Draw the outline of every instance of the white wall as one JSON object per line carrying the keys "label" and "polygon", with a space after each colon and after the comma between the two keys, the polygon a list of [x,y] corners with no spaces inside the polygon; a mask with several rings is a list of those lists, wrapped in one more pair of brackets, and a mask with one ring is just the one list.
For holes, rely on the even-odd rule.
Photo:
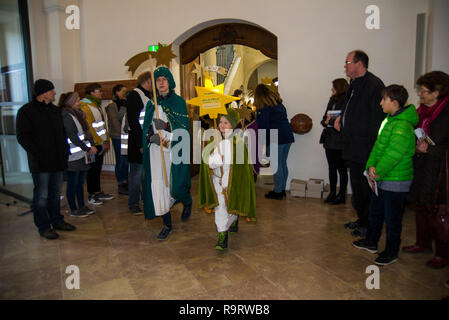
{"label": "white wall", "polygon": [[[305,135],[295,135],[296,141],[291,149],[288,161],[291,177],[306,179],[310,177],[327,179],[327,167],[322,146],[318,144],[321,128],[319,124],[330,94],[331,80],[344,76],[343,63],[348,52],[354,49],[364,49],[370,56],[370,70],[387,84],[396,83],[404,84],[411,93],[413,86],[416,21],[416,14],[428,11],[428,0],[341,0],[337,1],[321,0],[285,0],[281,1],[261,0],[228,0],[225,4],[221,1],[192,0],[188,1],[178,0],[134,0],[130,1],[114,0],[80,0],[81,12],[80,48],[81,62],[81,81],[91,81],[124,79],[130,76],[124,64],[130,57],[146,49],[149,44],[175,42],[175,51],[182,41],[212,20],[223,21],[230,19],[242,20],[259,25],[278,36],[278,71],[281,95],[288,110],[289,119],[298,113],[306,113],[314,120],[312,131]],[[380,30],[367,30],[365,26],[365,7],[374,4],[380,8]],[[174,74],[179,84],[179,69],[175,63]],[[36,43],[37,55],[46,55]],[[45,68],[40,68],[38,73],[49,74]],[[37,27],[40,22],[37,16],[34,23]],[[72,49],[64,46],[63,53]]]}

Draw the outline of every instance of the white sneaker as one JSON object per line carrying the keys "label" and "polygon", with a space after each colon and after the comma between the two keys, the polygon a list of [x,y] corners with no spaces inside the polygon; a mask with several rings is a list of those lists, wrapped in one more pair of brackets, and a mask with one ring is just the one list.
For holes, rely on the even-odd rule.
{"label": "white sneaker", "polygon": [[95,206],[98,206],[103,204],[103,202],[99,200],[94,197],[89,197],[88,199],[88,203]]}

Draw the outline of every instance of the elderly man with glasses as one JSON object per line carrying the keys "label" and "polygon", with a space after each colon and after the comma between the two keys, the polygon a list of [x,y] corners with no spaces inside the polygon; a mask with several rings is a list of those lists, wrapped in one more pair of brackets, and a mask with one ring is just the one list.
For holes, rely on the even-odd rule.
{"label": "elderly man with glasses", "polygon": [[351,234],[356,237],[365,237],[367,231],[370,201],[372,193],[364,175],[365,166],[372,148],[376,140],[380,125],[385,116],[380,105],[381,98],[381,93],[384,87],[383,81],[367,70],[369,61],[368,55],[364,52],[360,50],[354,50],[347,55],[344,68],[347,76],[351,79],[349,88],[346,94],[345,108],[342,115],[336,121],[335,128],[342,131],[344,144],[342,154],[342,158],[346,161],[350,171],[350,177],[352,192],[352,204],[357,213],[358,218],[356,221],[345,224],[345,228],[354,229]]}

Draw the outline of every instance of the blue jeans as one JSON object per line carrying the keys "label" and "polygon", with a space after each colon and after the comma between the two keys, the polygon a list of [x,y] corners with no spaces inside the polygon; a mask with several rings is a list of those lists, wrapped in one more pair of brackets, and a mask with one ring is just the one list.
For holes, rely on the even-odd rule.
{"label": "blue jeans", "polygon": [[405,205],[405,197],[407,193],[403,192],[395,192],[378,189],[379,196],[373,195],[371,200],[369,218],[369,225],[366,239],[369,244],[376,245],[380,238],[384,220],[386,221],[386,245],[385,250],[390,257],[397,256],[400,248],[402,227],[402,221]]}
{"label": "blue jeans", "polygon": [[[279,193],[285,190],[288,177],[287,159],[290,147],[291,147],[291,143],[286,144],[278,144],[278,163],[277,170],[274,174],[274,191]],[[272,151],[274,150],[270,150],[270,152]]]}
{"label": "blue jeans", "polygon": [[136,163],[130,163],[130,172],[128,188],[128,193],[129,191],[128,198],[128,207],[131,208],[138,207],[139,205],[139,201],[141,197],[142,172],[142,164]]}
{"label": "blue jeans", "polygon": [[55,172],[32,173],[32,177],[34,185],[32,204],[32,209],[34,218],[34,222],[39,232],[45,231],[58,224],[64,220],[64,216],[60,214],[60,199],[62,187],[63,171]]}
{"label": "blue jeans", "polygon": [[119,139],[112,138],[112,142],[114,150],[116,163],[115,168],[115,173],[118,184],[119,183],[127,182],[128,180],[128,162],[127,157],[126,155],[122,155],[120,154],[121,150],[121,140]]}
{"label": "blue jeans", "polygon": [[77,199],[78,203],[78,208],[82,208],[85,206],[84,199],[84,183],[86,171],[67,171],[67,188],[66,193],[68,202],[71,210],[73,211],[77,209],[75,198]]}

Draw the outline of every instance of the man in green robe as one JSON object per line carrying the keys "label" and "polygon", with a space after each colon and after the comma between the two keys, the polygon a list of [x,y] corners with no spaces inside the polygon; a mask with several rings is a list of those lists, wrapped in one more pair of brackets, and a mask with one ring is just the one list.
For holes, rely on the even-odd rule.
{"label": "man in green robe", "polygon": [[233,130],[238,123],[238,114],[233,108],[228,108],[228,114],[220,116],[220,120],[219,129],[224,139],[222,141],[217,135],[216,142],[211,142],[205,148],[203,154],[203,161],[200,167],[199,190],[198,198],[200,208],[214,209],[215,215],[215,221],[218,232],[218,242],[216,246],[216,250],[223,250],[227,248],[228,236],[228,230],[232,233],[238,231],[238,216],[245,216],[252,220],[256,219],[256,204],[255,187],[253,175],[253,166],[249,162],[247,149],[244,141],[237,132]]}
{"label": "man in green robe", "polygon": [[[191,215],[192,199],[190,192],[191,185],[190,170],[190,124],[185,101],[174,92],[175,84],[173,77],[169,69],[165,67],[159,67],[154,72],[154,77],[157,90],[157,98],[159,118],[156,120],[154,101],[147,102],[143,128],[143,199],[145,219],[152,219],[158,216],[162,216],[163,222],[163,227],[157,238],[165,241],[172,231],[172,226],[170,208],[180,201],[183,205],[182,220],[187,221]],[[165,166],[164,168],[160,147],[162,142]],[[164,169],[166,173],[168,186],[165,181]]]}

